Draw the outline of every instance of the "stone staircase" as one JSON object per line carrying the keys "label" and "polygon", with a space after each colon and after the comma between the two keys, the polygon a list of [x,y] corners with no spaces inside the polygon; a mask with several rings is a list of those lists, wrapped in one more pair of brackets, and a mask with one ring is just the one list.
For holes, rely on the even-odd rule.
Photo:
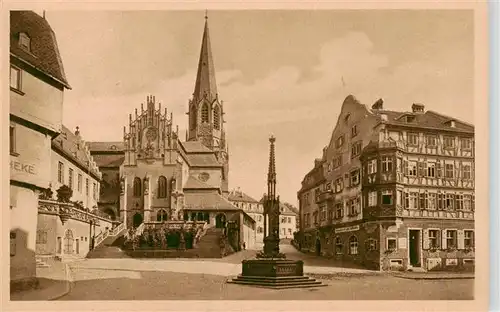
{"label": "stone staircase", "polygon": [[258,287],[278,289],[297,288],[302,288],[323,287],[327,285],[313,278],[306,276],[294,276],[274,277],[252,276],[244,276],[240,275],[227,282],[230,283]]}
{"label": "stone staircase", "polygon": [[[205,234],[200,240],[194,250],[199,258],[221,258],[233,253],[235,252],[227,240],[223,236],[223,230],[221,229],[211,227],[207,229]],[[222,241],[224,245],[221,249],[221,241]]]}
{"label": "stone staircase", "polygon": [[131,258],[120,248],[115,246],[111,246],[101,245],[91,251],[87,254],[86,258],[90,259],[94,258]]}

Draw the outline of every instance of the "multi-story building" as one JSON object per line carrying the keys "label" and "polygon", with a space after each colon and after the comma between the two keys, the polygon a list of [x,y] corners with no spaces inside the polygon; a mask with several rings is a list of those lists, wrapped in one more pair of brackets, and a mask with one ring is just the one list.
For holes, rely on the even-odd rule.
{"label": "multi-story building", "polygon": [[297,220],[297,215],[288,205],[284,203],[280,203],[280,221],[279,230],[280,238],[289,239],[293,239],[295,233],[297,229],[297,225],[296,218]]}
{"label": "multi-story building", "polygon": [[[323,171],[325,179],[316,198],[317,211],[307,212],[319,215],[316,226],[311,227],[302,226],[303,233],[316,230],[314,249],[318,254],[330,256],[340,260],[356,262],[368,267],[378,269],[405,268],[440,269],[461,267],[473,263],[474,230],[474,127],[464,122],[425,109],[422,104],[413,104],[411,112],[397,112],[383,109],[383,100],[379,100],[369,109],[350,95],[344,102],[330,142],[323,152]],[[304,183],[299,195],[301,212],[305,207]],[[311,185],[322,183],[320,177],[311,181]]]}
{"label": "multi-story building", "polygon": [[318,240],[316,239],[318,233],[317,229],[318,221],[318,206],[316,202],[316,199],[319,195],[325,180],[323,166],[324,161],[321,159],[316,159],[314,163],[314,168],[306,174],[302,182],[302,188],[298,191],[299,211],[299,229],[298,242],[299,248],[305,251],[315,251]]}
{"label": "multi-story building", "polygon": [[35,258],[38,204],[38,194],[48,188],[51,180],[51,140],[60,132],[62,123],[63,94],[65,89],[70,88],[65,75],[55,35],[48,22],[42,17],[31,11],[10,11],[10,18],[10,194],[10,268],[11,290],[33,286],[36,282],[36,262]]}
{"label": "multi-story building", "polygon": [[228,200],[235,206],[244,210],[255,222],[255,243],[263,243],[263,231],[264,227],[263,216],[263,207],[262,203],[256,200],[243,192],[239,188],[233,190],[229,192]]}

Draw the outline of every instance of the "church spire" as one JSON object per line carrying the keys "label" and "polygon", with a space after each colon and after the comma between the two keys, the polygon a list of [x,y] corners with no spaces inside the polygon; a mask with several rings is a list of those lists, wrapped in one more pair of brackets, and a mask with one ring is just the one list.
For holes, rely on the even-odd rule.
{"label": "church spire", "polygon": [[213,101],[217,96],[217,89],[215,77],[215,68],[213,62],[210,40],[208,24],[208,17],[206,12],[205,15],[205,23],[200,54],[197,74],[194,93],[193,94],[193,98],[194,102],[198,102],[206,96],[209,101]]}
{"label": "church spire", "polygon": [[275,156],[275,146],[274,144],[276,140],[274,136],[269,137],[270,147],[269,163],[268,176],[268,198],[271,199],[275,199],[276,195],[276,177]]}

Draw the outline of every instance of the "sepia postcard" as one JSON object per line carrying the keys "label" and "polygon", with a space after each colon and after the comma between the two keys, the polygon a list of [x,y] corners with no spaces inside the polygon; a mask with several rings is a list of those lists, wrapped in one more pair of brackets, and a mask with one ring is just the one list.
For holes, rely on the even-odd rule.
{"label": "sepia postcard", "polygon": [[486,2],[413,2],[399,1],[224,3],[59,2],[7,3],[3,6],[3,72],[3,124],[10,124],[8,141],[5,126],[2,198],[4,202],[2,243],[3,311],[153,310],[192,311],[266,310],[413,311],[487,311],[489,302],[488,38]]}

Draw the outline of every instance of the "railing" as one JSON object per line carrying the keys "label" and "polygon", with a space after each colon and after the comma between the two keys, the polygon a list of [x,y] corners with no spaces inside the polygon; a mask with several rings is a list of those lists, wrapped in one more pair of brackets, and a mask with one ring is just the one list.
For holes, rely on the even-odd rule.
{"label": "railing", "polygon": [[63,214],[67,216],[72,219],[80,221],[89,223],[94,221],[94,224],[99,225],[99,222],[102,221],[112,223],[112,221],[110,218],[102,216],[98,210],[99,214],[77,208],[73,203],[64,203],[51,200],[45,200],[39,199],[38,208],[38,213],[46,214],[59,215]]}
{"label": "railing", "polygon": [[94,242],[94,246],[96,247],[108,237],[110,232],[106,229],[105,231],[98,234],[95,238]]}
{"label": "railing", "polygon": [[124,228],[125,230],[125,225],[126,224],[122,223],[120,224],[114,228],[112,229],[110,234],[111,236],[115,236],[119,234]]}

